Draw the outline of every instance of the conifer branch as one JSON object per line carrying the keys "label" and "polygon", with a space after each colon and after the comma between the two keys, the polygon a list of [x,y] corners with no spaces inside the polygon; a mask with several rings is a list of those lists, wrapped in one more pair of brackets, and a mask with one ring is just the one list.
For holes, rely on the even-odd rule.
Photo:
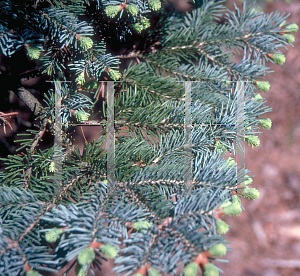
{"label": "conifer branch", "polygon": [[[173,99],[173,97],[162,94],[159,93],[153,90],[147,89],[149,88],[145,86],[132,79],[124,79],[124,81],[128,82],[126,83],[131,83],[133,85],[137,85],[142,87],[148,91],[164,98],[167,100],[169,99]],[[179,98],[179,100],[184,100],[184,98]]]}
{"label": "conifer branch", "polygon": [[[77,91],[95,93],[94,100],[102,87],[97,84],[103,71],[107,72],[114,81],[119,80],[122,75],[114,69],[121,59],[134,58],[138,63],[124,70],[121,91],[115,99],[116,151],[115,182],[111,190],[106,165],[112,156],[107,157],[103,146],[108,134],[103,128],[97,142],[85,143],[83,153],[69,140],[66,132],[62,131],[63,166],[59,165],[59,189],[53,160],[56,152],[53,147],[37,151],[38,143],[44,136],[49,122],[52,136],[54,132],[53,124],[55,97],[52,90],[44,99],[47,107],[43,107],[33,95],[22,86],[15,92],[40,121],[40,126],[29,139],[18,140],[27,152],[3,159],[6,171],[0,173],[0,275],[16,276],[25,272],[27,276],[37,276],[37,270],[52,271],[74,263],[76,276],[85,276],[90,272],[96,275],[95,268],[101,269],[100,257],[115,258],[115,271],[120,275],[130,275],[135,272],[142,275],[160,275],[156,268],[174,275],[180,263],[185,265],[182,275],[195,276],[199,265],[204,275],[218,275],[218,271],[211,261],[226,253],[224,234],[229,230],[229,226],[219,218],[223,215],[239,215],[242,211],[240,196],[253,200],[259,197],[259,191],[247,187],[252,181],[249,176],[244,178],[244,168],[238,172],[234,159],[223,160],[224,152],[234,150],[233,140],[243,138],[243,134],[236,133],[236,102],[240,102],[238,85],[231,85],[231,82],[248,82],[243,86],[245,122],[248,127],[246,140],[251,146],[259,146],[259,139],[255,135],[258,124],[269,130],[272,121],[257,118],[270,110],[254,91],[258,89],[265,92],[271,87],[269,83],[255,80],[268,72],[262,61],[270,60],[281,66],[285,60],[284,55],[274,52],[295,40],[291,34],[299,29],[295,23],[282,27],[284,17],[276,12],[274,16],[261,13],[257,16],[244,3],[242,13],[237,7],[235,13],[227,10],[225,23],[215,23],[226,8],[214,0],[200,1],[194,11],[183,15],[162,11],[155,31],[148,36],[144,45],[154,40],[160,40],[144,51],[135,50],[126,55],[113,56],[104,53],[107,49],[105,41],[114,44],[114,40],[132,34],[129,26],[134,19],[137,33],[149,27],[150,19],[141,16],[147,8],[158,10],[161,5],[160,0],[139,1],[133,0],[128,4],[98,0],[95,6],[87,0],[81,3],[71,0],[54,3],[56,7],[45,8],[36,0],[28,10],[14,1],[0,2],[0,15],[4,24],[0,23],[0,51],[8,57],[25,45],[27,58],[38,59],[38,67],[49,75],[52,80],[72,80],[63,86],[62,125],[67,126],[73,114],[79,122],[108,124],[107,120],[87,120],[95,104],[88,96]],[[193,126],[192,137],[188,134],[185,142],[184,116],[190,116],[190,98],[193,116],[186,124]],[[192,146],[192,160],[186,161],[185,151],[187,142]],[[4,25],[13,26],[18,19],[22,23],[13,35]],[[241,50],[244,54],[243,60],[235,64],[231,58]],[[118,20],[106,20],[117,12],[121,14]],[[56,244],[53,256],[46,244]],[[48,48],[40,58],[41,47],[41,42]],[[186,176],[194,167],[194,172],[188,180]],[[187,180],[191,185],[188,195],[186,189]],[[178,78],[188,81],[187,86],[182,83]],[[78,75],[74,83],[73,69]],[[122,130],[130,134],[122,136]],[[103,106],[104,118],[107,109]],[[200,61],[195,67],[195,59]]]}

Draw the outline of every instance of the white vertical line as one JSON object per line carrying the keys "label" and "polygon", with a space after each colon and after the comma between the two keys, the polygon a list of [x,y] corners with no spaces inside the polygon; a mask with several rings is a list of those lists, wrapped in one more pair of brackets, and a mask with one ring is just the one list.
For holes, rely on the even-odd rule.
{"label": "white vertical line", "polygon": [[192,137],[191,129],[192,127],[191,114],[191,82],[187,81],[186,83],[185,81],[185,142],[184,149],[185,153],[184,172],[184,182],[186,186],[186,191],[188,191],[188,195],[192,194],[191,193],[192,185]]}
{"label": "white vertical line", "polygon": [[55,81],[55,122],[54,126],[55,132],[54,146],[55,144],[54,161],[55,169],[54,174],[54,178],[56,186],[58,189],[61,187],[62,179],[62,133],[61,126],[62,128],[61,119],[61,82],[59,81]]}
{"label": "white vertical line", "polygon": [[114,82],[112,81],[108,81],[107,84],[107,142],[106,146],[107,150],[107,179],[109,187],[110,190],[114,188],[115,182],[114,168],[115,168],[114,160],[115,156],[115,143],[114,122]]}
{"label": "white vertical line", "polygon": [[[244,106],[245,102],[244,91],[245,86],[244,82],[238,80],[237,85],[237,139],[236,144],[238,145],[237,154],[236,159],[237,157],[237,166],[241,168],[242,172],[243,173],[239,176],[242,177],[242,185],[244,185],[245,165],[244,161],[245,155],[245,146],[244,131],[245,115]],[[238,138],[243,138],[243,142],[238,141]]]}

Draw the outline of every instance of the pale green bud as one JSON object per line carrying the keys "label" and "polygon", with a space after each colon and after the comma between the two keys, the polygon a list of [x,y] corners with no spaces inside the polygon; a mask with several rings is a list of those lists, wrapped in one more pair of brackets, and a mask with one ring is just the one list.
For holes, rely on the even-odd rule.
{"label": "pale green bud", "polygon": [[143,29],[148,29],[146,28],[150,27],[150,22],[148,18],[142,17],[141,20],[140,20],[143,27]]}
{"label": "pale green bud", "polygon": [[257,93],[254,98],[255,99],[259,101],[260,102],[264,101],[261,99],[263,99],[261,95],[258,93]]}
{"label": "pale green bud", "polygon": [[198,268],[198,265],[194,262],[192,262],[188,264],[184,267],[183,271],[184,275],[185,276],[196,276]]}
{"label": "pale green bud", "polygon": [[86,265],[83,266],[79,264],[78,263],[75,267],[75,272],[77,276],[86,276],[88,273],[88,266]]}
{"label": "pale green bud", "polygon": [[230,83],[230,81],[225,79],[224,79],[220,82],[225,83],[223,84],[227,87]]}
{"label": "pale green bud", "polygon": [[242,211],[241,205],[237,202],[234,202],[229,205],[225,207],[224,208],[224,214],[229,215],[236,215],[236,216],[240,214]]}
{"label": "pale green bud", "polygon": [[40,55],[41,50],[39,48],[35,47],[27,47],[26,49],[27,51],[27,55],[32,59],[38,59]]}
{"label": "pale green bud", "polygon": [[37,272],[38,271],[31,270],[27,272],[26,271],[26,276],[40,276],[42,275]]}
{"label": "pale green bud", "polygon": [[120,6],[110,5],[105,8],[105,12],[108,17],[113,18],[120,12],[121,8]]}
{"label": "pale green bud", "polygon": [[230,157],[229,157],[226,162],[227,167],[231,167],[235,165],[236,165],[236,163],[234,159]]}
{"label": "pale green bud", "polygon": [[81,85],[85,83],[85,75],[84,71],[80,74],[79,75],[76,79],[77,80],[75,80],[77,84]]}
{"label": "pale green bud", "polygon": [[212,264],[211,263],[207,263],[204,268],[203,276],[219,276],[219,272],[216,267]]}
{"label": "pale green bud", "polygon": [[271,119],[267,118],[262,118],[264,119],[259,119],[259,124],[265,129],[270,129],[272,125],[272,123]]}
{"label": "pale green bud", "polygon": [[219,256],[217,257],[221,256],[226,255],[227,250],[225,246],[223,245],[225,244],[217,244],[213,246],[209,249],[209,253],[214,256]]}
{"label": "pale green bud", "polygon": [[299,29],[298,25],[296,23],[292,23],[292,24],[286,27],[286,32],[293,33],[298,31]]}
{"label": "pale green bud", "polygon": [[260,194],[259,191],[255,188],[249,188],[246,186],[243,191],[242,194],[245,198],[246,198],[254,200],[258,198]]}
{"label": "pale green bud", "polygon": [[217,219],[216,222],[216,228],[218,233],[220,234],[224,234],[228,232],[229,230],[229,225],[225,222],[219,219]]}
{"label": "pale green bud", "polygon": [[267,81],[257,81],[256,84],[259,89],[263,92],[267,92],[270,88],[270,83]]}
{"label": "pale green bud", "polygon": [[85,50],[92,48],[93,42],[91,38],[87,37],[80,37],[80,45],[84,51]]}
{"label": "pale green bud", "polygon": [[227,150],[226,146],[225,146],[218,141],[217,141],[215,145],[215,147],[217,151],[217,152],[222,153],[226,151]]}
{"label": "pale green bud", "polygon": [[87,121],[89,116],[89,114],[82,111],[75,111],[74,115],[75,115],[77,120],[81,122],[82,121]]}
{"label": "pale green bud", "polygon": [[148,3],[150,7],[150,9],[153,9],[151,10],[156,11],[160,9],[161,7],[161,2],[158,0],[149,0]]}
{"label": "pale green bud", "polygon": [[46,241],[50,243],[56,242],[60,237],[63,232],[63,230],[59,228],[56,228],[56,227],[52,229],[47,232],[45,236]]}
{"label": "pale green bud", "polygon": [[241,200],[240,199],[237,195],[233,195],[233,202],[238,202],[236,203],[241,204]]}
{"label": "pale green bud", "polygon": [[108,72],[108,73],[112,79],[116,81],[117,80],[121,77],[121,74],[117,71],[113,69],[110,69]]}
{"label": "pale green bud", "polygon": [[274,62],[278,65],[283,65],[281,64],[285,63],[286,59],[284,55],[282,54],[281,54],[277,53],[279,54],[274,54],[272,58]]}
{"label": "pale green bud", "polygon": [[295,37],[291,34],[284,34],[283,36],[286,38],[289,43],[291,43],[295,42]]}
{"label": "pale green bud", "polygon": [[117,253],[117,248],[109,244],[103,244],[102,246],[101,244],[100,250],[106,257],[111,259],[116,257]]}
{"label": "pale green bud", "polygon": [[162,276],[160,272],[158,270],[154,269],[152,267],[148,269],[148,275],[151,276]]}
{"label": "pale green bud", "polygon": [[132,5],[127,5],[126,8],[129,13],[134,16],[136,16],[138,14],[138,10],[139,10],[137,6],[134,4],[130,4]]}
{"label": "pale green bud", "polygon": [[249,146],[250,145],[251,145],[253,149],[253,146],[257,146],[256,147],[260,145],[260,141],[258,137],[253,135],[254,136],[246,136],[245,139]]}
{"label": "pale green bud", "polygon": [[245,187],[246,185],[250,185],[253,181],[254,180],[247,175],[244,175],[246,176],[244,177],[248,179],[244,179],[246,180],[244,182]]}
{"label": "pale green bud", "polygon": [[81,251],[77,257],[77,260],[79,264],[83,266],[90,263],[94,261],[95,257],[95,253],[93,248],[89,247],[88,247]]}
{"label": "pale green bud", "polygon": [[136,24],[133,24],[133,28],[139,33],[141,33],[141,32],[144,28],[142,27],[144,26],[138,23],[134,23]]}
{"label": "pale green bud", "polygon": [[147,229],[150,228],[151,224],[147,221],[138,221],[134,223],[132,227],[136,230],[139,231],[143,229]]}
{"label": "pale green bud", "polygon": [[282,26],[286,24],[286,23],[285,19],[279,26]]}
{"label": "pale green bud", "polygon": [[50,172],[54,172],[55,170],[55,163],[52,161],[51,161],[49,166],[49,170]]}

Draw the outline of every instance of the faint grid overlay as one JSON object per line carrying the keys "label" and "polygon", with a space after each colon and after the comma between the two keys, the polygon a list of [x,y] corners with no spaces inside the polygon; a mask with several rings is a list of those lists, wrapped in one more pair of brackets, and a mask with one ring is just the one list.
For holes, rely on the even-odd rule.
{"label": "faint grid overlay", "polygon": [[[192,146],[192,110],[191,106],[192,102],[192,90],[191,83],[196,81],[180,81],[184,82],[185,92],[185,113],[184,128],[185,134],[184,157],[184,182],[189,195],[190,195],[192,190],[193,176],[192,169],[193,171]],[[119,81],[107,81],[107,137],[106,141],[107,159],[107,180],[111,190],[116,184],[114,171],[115,167],[115,142],[114,119],[114,83]],[[63,160],[62,149],[62,132],[61,109],[61,81],[54,81],[55,87],[55,133],[54,146],[55,150],[54,157],[54,163],[55,167],[54,176],[56,187],[60,188],[62,181],[62,164]],[[244,138],[244,123],[245,119],[244,110],[244,103],[245,99],[244,94],[244,82],[240,81],[237,81],[236,89],[237,93],[237,108],[236,119],[237,137]],[[239,176],[243,178],[239,180],[243,184],[245,172],[245,165],[244,161],[245,153],[245,139],[243,143],[238,143],[236,140],[236,151],[234,152],[236,161],[236,171],[238,167],[242,170]],[[90,124],[83,124],[90,126],[99,126],[104,124],[96,123],[94,122]],[[83,125],[81,124],[68,124],[71,126]],[[238,173],[237,175],[237,182],[238,182]]]}

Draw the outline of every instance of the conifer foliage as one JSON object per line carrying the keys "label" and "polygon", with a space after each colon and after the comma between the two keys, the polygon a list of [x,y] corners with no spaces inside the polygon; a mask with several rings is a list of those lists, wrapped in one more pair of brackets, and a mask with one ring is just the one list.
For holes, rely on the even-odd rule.
{"label": "conifer foliage", "polygon": [[[261,145],[258,136],[260,127],[271,129],[271,119],[263,119],[259,116],[270,111],[258,90],[265,94],[270,88],[270,83],[261,80],[268,72],[267,61],[282,65],[286,59],[279,49],[294,42],[292,33],[298,31],[297,24],[284,22],[288,16],[277,12],[266,14],[244,4],[242,10],[228,11],[221,2],[194,0],[192,12],[181,13],[167,9],[167,4],[158,0],[96,0],[51,0],[22,1],[6,0],[0,2],[0,47],[2,56],[9,58],[20,50],[25,52],[29,60],[36,61],[36,73],[51,81],[66,81],[61,84],[62,145],[62,179],[58,186],[55,176],[57,152],[54,145],[45,150],[37,148],[48,128],[54,136],[55,106],[55,87],[45,92],[41,103],[23,87],[11,88],[32,111],[38,123],[19,139],[21,146],[16,153],[2,159],[6,168],[0,175],[0,275],[7,276],[21,275],[35,276],[50,272],[63,271],[70,262],[78,276],[87,275],[89,270],[99,275],[103,261],[114,259],[114,270],[118,275],[155,276],[168,274],[177,275],[179,266],[184,265],[181,275],[195,276],[199,267],[206,276],[219,274],[218,261],[226,255],[230,245],[224,236],[230,227],[226,222],[226,215],[239,215],[243,210],[241,199],[254,200],[259,197],[259,190],[249,187],[253,180],[233,160],[223,157],[226,152],[235,152],[235,140],[238,145],[245,140],[252,147]],[[71,119],[81,122],[89,121],[95,113],[95,100],[104,79],[114,81],[115,99],[115,138],[115,185],[108,181],[106,163],[106,151],[102,148],[108,135],[104,128],[98,140],[84,145],[83,154],[73,143],[68,134],[68,124]],[[191,83],[192,97],[192,185],[189,193],[184,179],[185,135],[185,82]],[[236,135],[237,80],[244,82],[244,103],[245,127],[244,136]],[[117,56],[107,51],[107,45],[128,47],[126,54]],[[122,71],[118,67],[122,59],[135,58],[138,62]],[[143,41],[135,51],[130,43],[134,40]],[[107,108],[104,101],[102,123],[106,123]],[[121,134],[120,126],[128,128],[128,134]],[[233,61],[235,56],[241,57],[239,62]]]}

